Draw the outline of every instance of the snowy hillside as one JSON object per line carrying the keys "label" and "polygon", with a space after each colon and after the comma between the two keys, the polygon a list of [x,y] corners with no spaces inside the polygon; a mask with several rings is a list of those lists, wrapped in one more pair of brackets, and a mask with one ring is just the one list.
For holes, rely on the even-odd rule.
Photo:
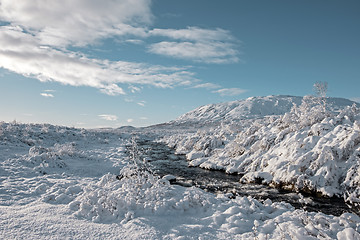
{"label": "snowy hillside", "polygon": [[[252,97],[244,100],[215,104],[206,105],[195,109],[181,116],[173,122],[175,123],[198,122],[206,122],[230,120],[235,120],[253,118],[261,117],[269,115],[280,115],[290,111],[294,104],[300,105],[302,101],[302,97],[278,95],[280,96]],[[354,102],[346,99],[338,98],[328,98],[327,101],[331,109],[336,110],[340,109],[346,106],[351,106]]]}
{"label": "snowy hillside", "polygon": [[[184,132],[165,136],[162,140],[176,149],[177,153],[186,154],[191,166],[198,166],[203,168],[223,170],[229,173],[236,173],[243,174],[242,182],[261,182],[274,186],[299,191],[321,194],[327,196],[336,196],[343,197],[350,203],[357,206],[360,202],[360,109],[357,104],[345,99],[327,99],[327,103],[323,105],[314,97],[304,97],[301,104],[288,109],[284,114],[260,117],[258,113],[269,114],[283,112],[294,102],[301,99],[296,97],[280,97],[273,96],[262,98],[253,98],[242,101],[203,107],[184,115],[180,119],[190,119],[194,117],[207,117],[212,120],[222,116],[226,118],[241,116],[245,113],[233,109],[243,109],[252,116],[257,116],[257,119],[247,119],[228,122],[224,121],[210,128],[199,129],[195,134]],[[267,107],[256,110],[258,105]],[[279,110],[275,110],[276,106],[279,106]]]}

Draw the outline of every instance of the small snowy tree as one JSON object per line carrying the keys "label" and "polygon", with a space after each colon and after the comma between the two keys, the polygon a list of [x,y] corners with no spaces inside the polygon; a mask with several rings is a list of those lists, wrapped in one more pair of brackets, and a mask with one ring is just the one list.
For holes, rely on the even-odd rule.
{"label": "small snowy tree", "polygon": [[314,84],[314,91],[316,96],[304,96],[300,106],[294,105],[290,113],[286,113],[281,120],[283,126],[280,128],[290,127],[293,131],[307,126],[311,126],[316,123],[320,122],[327,117],[331,116],[331,112],[327,108],[326,96],[327,92],[327,82],[318,82]]}
{"label": "small snowy tree", "polygon": [[318,104],[322,106],[324,114],[326,111],[326,98],[328,86],[327,82],[316,82],[313,86],[315,94],[317,98]]}

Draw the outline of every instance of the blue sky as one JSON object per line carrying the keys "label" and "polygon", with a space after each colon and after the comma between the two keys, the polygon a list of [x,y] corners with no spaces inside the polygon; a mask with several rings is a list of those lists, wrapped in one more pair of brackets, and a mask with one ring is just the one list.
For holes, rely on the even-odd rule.
{"label": "blue sky", "polygon": [[169,121],[201,105],[247,98],[251,96],[280,95],[311,95],[314,82],[328,81],[328,96],[342,97],[360,101],[360,2],[356,0],[341,1],[327,0],[283,1],[195,0],[122,0],[106,1],[90,0],[38,1],[0,0],[0,121],[13,121],[54,124],[81,127],[117,127],[125,125],[144,126]]}

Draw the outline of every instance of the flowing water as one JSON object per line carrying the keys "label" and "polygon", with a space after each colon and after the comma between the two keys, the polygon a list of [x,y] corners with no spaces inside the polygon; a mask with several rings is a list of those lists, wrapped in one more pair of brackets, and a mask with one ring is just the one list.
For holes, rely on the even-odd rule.
{"label": "flowing water", "polygon": [[243,184],[239,182],[241,175],[230,175],[222,171],[208,170],[196,167],[189,167],[185,156],[181,155],[175,154],[173,149],[162,143],[154,142],[150,140],[138,139],[137,142],[138,151],[141,155],[141,158],[146,160],[148,168],[155,174],[160,176],[171,175],[175,177],[170,183],[181,185],[186,187],[195,186],[214,193],[227,193],[230,197],[241,196],[249,196],[261,200],[270,199],[274,202],[285,201],[297,208],[301,208],[308,211],[315,211],[338,216],[345,212],[352,212],[359,215],[358,209],[353,209],[349,206],[340,198],[321,198],[306,194],[301,194],[273,188],[259,184]]}

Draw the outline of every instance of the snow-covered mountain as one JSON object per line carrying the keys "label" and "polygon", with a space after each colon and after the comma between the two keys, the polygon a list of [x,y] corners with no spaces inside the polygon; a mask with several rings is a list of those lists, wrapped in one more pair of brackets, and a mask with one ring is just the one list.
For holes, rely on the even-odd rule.
{"label": "snow-covered mountain", "polygon": [[[296,96],[276,95],[275,96],[255,97],[251,97],[244,100],[240,100],[229,102],[215,104],[211,104],[199,107],[181,116],[174,121],[175,123],[196,122],[198,121],[203,122],[211,122],[223,120],[234,120],[254,118],[270,115],[281,115],[290,111],[294,104],[299,105],[301,104],[303,97]],[[350,105],[356,103],[347,99],[339,98],[327,98],[327,103],[331,110],[337,110]]]}

